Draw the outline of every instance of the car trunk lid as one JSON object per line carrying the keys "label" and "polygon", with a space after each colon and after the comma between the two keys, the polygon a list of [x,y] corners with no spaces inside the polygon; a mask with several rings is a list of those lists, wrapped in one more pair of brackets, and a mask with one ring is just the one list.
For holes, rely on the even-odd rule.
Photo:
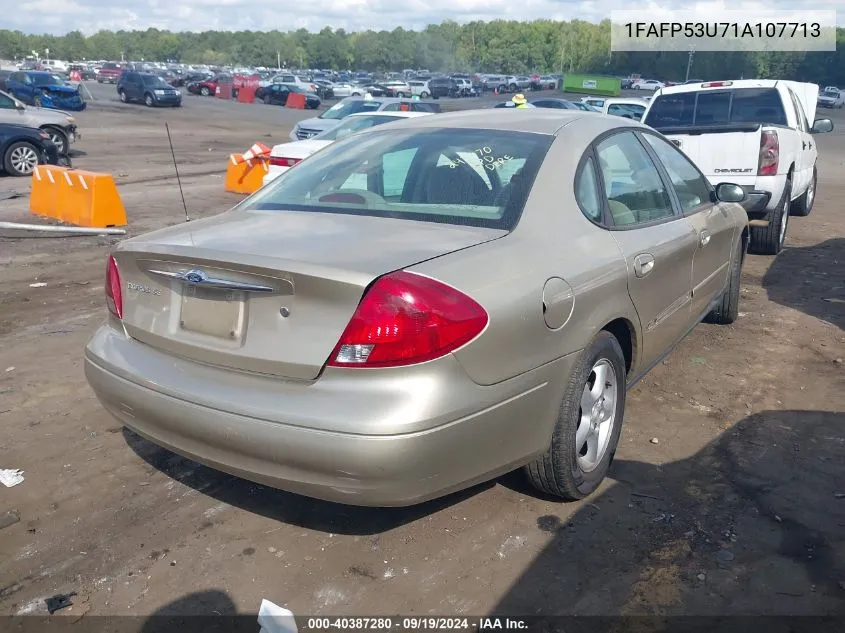
{"label": "car trunk lid", "polygon": [[206,364],[300,380],[316,379],[371,281],[384,274],[503,236],[507,231],[403,220],[319,213],[236,211],[205,220],[168,228],[122,243],[114,255],[121,277],[123,297],[123,324],[129,337],[172,354]]}

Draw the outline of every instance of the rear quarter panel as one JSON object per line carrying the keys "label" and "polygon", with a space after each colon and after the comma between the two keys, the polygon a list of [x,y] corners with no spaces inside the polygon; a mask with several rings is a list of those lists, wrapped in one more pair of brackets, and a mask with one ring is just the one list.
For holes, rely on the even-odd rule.
{"label": "rear quarter panel", "polygon": [[[634,350],[639,336],[638,318],[628,295],[626,263],[611,233],[591,223],[581,212],[574,197],[574,176],[578,162],[588,143],[580,131],[558,139],[552,146],[534,183],[519,224],[505,237],[417,265],[412,270],[437,278],[469,294],[487,309],[490,321],[486,330],[479,338],[455,352],[455,356],[474,381],[483,385],[491,385],[526,372],[583,349],[606,324],[617,318],[627,319],[634,332]],[[543,312],[543,291],[546,281],[553,277],[563,278],[571,286],[574,298],[571,316],[563,327],[553,331],[546,325]],[[579,120],[579,126],[590,128]]]}

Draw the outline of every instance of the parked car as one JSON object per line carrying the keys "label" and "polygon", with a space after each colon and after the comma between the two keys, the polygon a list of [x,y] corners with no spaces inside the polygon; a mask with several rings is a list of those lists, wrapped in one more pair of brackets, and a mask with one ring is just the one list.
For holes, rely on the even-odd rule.
{"label": "parked car", "polygon": [[0,123],[0,171],[12,176],[31,176],[38,164],[58,164],[61,158],[55,145],[50,139],[50,135],[46,132],[37,128],[14,124]]}
{"label": "parked car", "polygon": [[233,84],[233,76],[227,73],[219,73],[198,81],[193,81],[185,84],[185,88],[189,93],[204,96],[214,96],[217,92],[218,86],[222,83],[226,83]]}
{"label": "parked car", "polygon": [[347,81],[341,81],[343,82],[333,83],[333,89],[334,97],[339,98],[344,98],[352,96],[362,96],[366,92],[356,85]]}
{"label": "parked car", "polygon": [[819,87],[815,84],[778,80],[740,80],[709,82],[665,88],[655,95],[644,116],[643,122],[666,135],[688,156],[707,177],[714,181],[729,176],[746,190],[745,208],[751,220],[749,249],[752,253],[774,255],[780,252],[784,245],[790,215],[807,216],[811,211],[816,198],[817,178],[817,150],[814,135],[833,130],[831,119],[815,119]]}
{"label": "parked car", "polygon": [[84,81],[95,80],[98,74],[89,66],[81,64],[70,64],[68,68],[68,74],[74,73],[78,73],[80,77],[80,80]]}
{"label": "parked car", "polygon": [[195,83],[204,81],[212,77],[212,74],[208,73],[189,72],[182,75],[178,75],[170,80],[171,85],[175,87],[181,87],[191,83]]}
{"label": "parked car", "polygon": [[533,75],[531,78],[530,89],[535,91],[546,90],[555,90],[558,85],[558,79],[551,75]]}
{"label": "parked car", "polygon": [[435,77],[428,81],[428,85],[431,98],[436,99],[443,97],[451,97],[455,98],[461,96],[462,84],[459,84],[456,80],[449,77]]}
{"label": "parked car", "polygon": [[412,92],[411,88],[407,82],[391,80],[383,83],[382,85],[385,89],[385,93],[387,96],[394,97],[403,98],[412,96]]}
{"label": "parked car", "polygon": [[39,129],[47,133],[61,156],[68,155],[71,144],[80,139],[81,135],[78,130],[75,118],[66,112],[30,106],[26,105],[5,92],[0,91],[0,123],[17,125]]}
{"label": "parked car", "polygon": [[631,89],[636,90],[644,90],[655,91],[661,89],[665,87],[664,83],[653,79],[641,79],[636,81],[632,83]]}
{"label": "parked car", "polygon": [[725,325],[737,319],[748,218],[739,203],[744,190],[726,182],[714,187],[678,149],[649,127],[615,117],[538,109],[521,117],[482,110],[414,118],[367,130],[326,147],[227,213],[120,241],[106,261],[107,320],[92,336],[84,351],[85,376],[101,403],[119,422],[154,443],[216,469],[299,494],[355,505],[407,506],[482,482],[524,465],[528,480],[542,492],[568,500],[590,495],[604,479],[619,443],[627,392],[704,318]]}
{"label": "parked car", "polygon": [[458,96],[469,97],[476,96],[476,91],[470,79],[466,78],[459,78],[453,77],[453,78],[457,85],[458,91]]}
{"label": "parked car", "polygon": [[317,84],[314,82],[305,80],[299,75],[287,72],[283,72],[275,75],[269,79],[259,82],[259,87],[263,87],[275,84],[281,84],[296,85],[307,92],[309,92],[317,94],[318,90]]}
{"label": "parked car", "polygon": [[439,113],[441,110],[440,105],[429,101],[415,101],[411,99],[386,98],[376,98],[368,95],[364,97],[350,97],[342,100],[325,111],[317,117],[305,120],[296,124],[290,134],[290,139],[294,141],[311,138],[336,126],[342,120],[353,113],[362,112],[392,111],[399,112],[406,108],[408,111],[419,112]]}
{"label": "parked car", "polygon": [[327,131],[306,140],[294,141],[275,145],[272,149],[269,161],[269,171],[264,177],[263,184],[266,185],[277,177],[315,152],[330,144],[360,131],[404,118],[411,118],[421,116],[428,116],[432,113],[422,112],[385,112],[365,112],[349,115],[338,125]]}
{"label": "parked car", "polygon": [[123,70],[121,64],[114,62],[106,62],[98,69],[96,76],[97,83],[109,83],[116,84]]}
{"label": "parked car", "polygon": [[828,88],[819,94],[818,100],[817,102],[819,107],[830,108],[842,108],[845,103],[845,94],[841,91],[837,89],[832,89]]}
{"label": "parked car", "polygon": [[575,102],[561,98],[543,98],[541,99],[534,99],[530,101],[530,104],[539,108],[562,109],[588,111],[596,111],[586,104]]}
{"label": "parked car", "polygon": [[407,82],[411,91],[411,95],[420,97],[422,99],[427,99],[431,96],[428,85],[428,81],[411,80]]}
{"label": "parked car", "polygon": [[122,102],[141,102],[149,107],[162,106],[180,107],[182,103],[181,91],[177,89],[157,75],[148,73],[126,72],[120,78],[117,84],[117,92]]}
{"label": "parked car", "polygon": [[316,87],[316,95],[323,100],[335,98],[334,85],[331,81],[322,79],[316,79],[312,82]]}
{"label": "parked car", "polygon": [[288,97],[292,93],[297,93],[305,95],[306,100],[305,105],[306,109],[317,109],[321,104],[321,100],[316,94],[305,91],[301,86],[293,84],[274,84],[264,87],[259,87],[256,93],[256,98],[261,100],[268,105],[277,105],[286,106]]}
{"label": "parked car", "polygon": [[62,79],[53,73],[42,71],[19,71],[11,74],[6,81],[6,88],[13,96],[27,104],[45,108],[75,111],[83,111],[88,104],[82,99],[78,86],[70,86]]}
{"label": "parked car", "polygon": [[634,98],[607,98],[602,100],[602,106],[593,106],[602,113],[636,120],[640,120],[645,112],[649,102],[642,99]]}

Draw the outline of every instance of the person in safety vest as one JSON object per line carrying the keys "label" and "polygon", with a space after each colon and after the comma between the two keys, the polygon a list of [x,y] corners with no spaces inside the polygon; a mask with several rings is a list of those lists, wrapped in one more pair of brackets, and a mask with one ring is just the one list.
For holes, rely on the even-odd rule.
{"label": "person in safety vest", "polygon": [[522,93],[518,93],[513,96],[511,101],[514,105],[514,107],[519,108],[528,108],[527,98]]}

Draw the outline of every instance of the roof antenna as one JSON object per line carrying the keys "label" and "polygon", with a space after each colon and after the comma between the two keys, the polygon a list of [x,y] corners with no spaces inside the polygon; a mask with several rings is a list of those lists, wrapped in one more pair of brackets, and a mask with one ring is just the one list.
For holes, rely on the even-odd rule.
{"label": "roof antenna", "polygon": [[190,219],[183,191],[174,150],[171,136],[168,123],[165,121],[165,126],[167,133],[170,148],[178,184],[185,214],[185,221],[190,223]]}

